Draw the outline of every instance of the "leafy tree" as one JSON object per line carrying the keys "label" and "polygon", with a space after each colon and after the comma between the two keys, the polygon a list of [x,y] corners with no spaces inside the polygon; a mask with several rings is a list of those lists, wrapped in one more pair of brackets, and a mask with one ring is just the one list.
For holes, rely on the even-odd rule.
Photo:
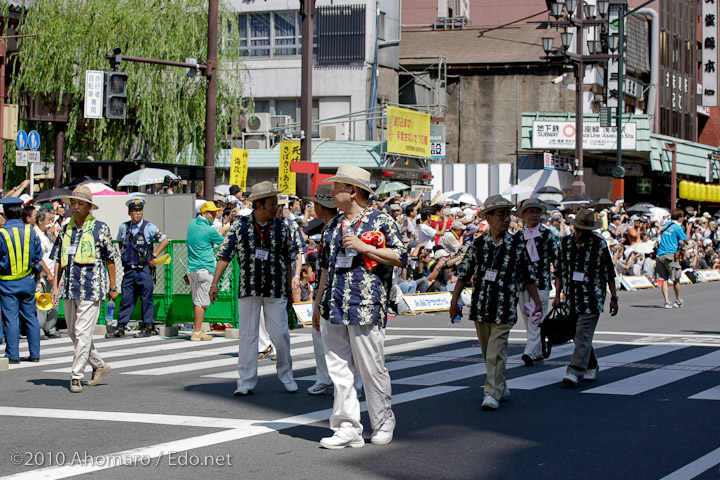
{"label": "leafy tree", "polygon": [[[109,63],[105,56],[118,46],[125,55],[185,62],[186,57],[204,59],[207,54],[207,22],[208,0],[35,0],[17,34],[36,34],[36,37],[20,39],[20,51],[15,54],[19,67],[11,88],[11,97],[17,102],[22,90],[45,94],[72,94],[71,114],[65,132],[65,160],[72,153],[104,160],[121,160],[141,155],[152,161],[176,163],[179,152],[195,152],[194,158],[201,158],[204,143],[206,79],[199,71],[196,77],[188,77],[182,68],[122,62],[118,70],[128,73],[128,114],[126,120],[85,120],[83,101],[86,70],[109,70]],[[228,122],[241,114],[242,99],[240,43],[236,14],[220,1],[216,145],[226,132]],[[191,155],[181,155],[180,163],[187,163]],[[52,144],[52,136],[43,136],[46,145]],[[25,122],[28,128],[45,127]],[[14,161],[7,163],[14,169]]]}

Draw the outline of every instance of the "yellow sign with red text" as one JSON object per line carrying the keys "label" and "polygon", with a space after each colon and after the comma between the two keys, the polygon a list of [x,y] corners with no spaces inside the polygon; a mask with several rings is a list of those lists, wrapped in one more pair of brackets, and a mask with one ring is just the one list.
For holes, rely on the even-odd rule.
{"label": "yellow sign with red text", "polygon": [[301,159],[301,142],[281,142],[280,151],[280,160],[278,182],[278,189],[284,194],[296,195],[296,173],[292,172],[290,167],[292,162],[299,162]]}
{"label": "yellow sign with red text", "polygon": [[249,153],[248,150],[237,148],[232,148],[231,159],[231,163],[229,185],[237,185],[244,193],[246,190],[246,185],[248,165],[248,157]]}
{"label": "yellow sign with red text", "polygon": [[430,132],[430,115],[412,110],[396,107],[391,107],[387,107],[388,128],[387,147],[388,153],[421,157],[431,157]]}

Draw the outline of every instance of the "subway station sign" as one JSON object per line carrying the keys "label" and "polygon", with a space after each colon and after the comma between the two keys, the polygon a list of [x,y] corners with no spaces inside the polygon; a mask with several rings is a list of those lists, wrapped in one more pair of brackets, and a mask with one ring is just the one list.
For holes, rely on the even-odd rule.
{"label": "subway station sign", "polygon": [[[532,149],[574,150],[576,134],[574,122],[552,121],[533,121]],[[617,149],[617,127],[601,127],[599,122],[585,122],[583,126],[583,149],[590,150],[606,150],[611,151]],[[637,135],[635,123],[624,123],[622,127],[622,142],[623,150],[635,150]]]}

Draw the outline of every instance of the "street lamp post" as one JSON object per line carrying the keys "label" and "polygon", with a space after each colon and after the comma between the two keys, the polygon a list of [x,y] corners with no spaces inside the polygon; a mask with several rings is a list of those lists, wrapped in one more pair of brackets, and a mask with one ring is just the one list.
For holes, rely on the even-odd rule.
{"label": "street lamp post", "polygon": [[[576,0],[552,0],[550,4],[551,15],[556,19],[549,22],[549,26],[562,27],[566,29],[561,35],[563,45],[559,56],[550,56],[552,49],[552,41],[548,42],[543,38],[543,48],[546,54],[544,60],[560,59],[565,63],[573,64],[576,80],[575,144],[575,173],[572,188],[572,194],[585,194],[583,147],[583,91],[585,68],[590,65],[606,61],[614,57],[603,53],[603,41],[594,38],[587,40],[589,55],[584,55],[587,27],[604,27],[607,31],[608,21],[607,17],[610,0],[598,0],[595,13],[592,6]],[[575,27],[575,53],[568,52],[573,38],[573,33],[566,30],[571,27]],[[604,38],[605,47],[608,43],[608,38]]]}

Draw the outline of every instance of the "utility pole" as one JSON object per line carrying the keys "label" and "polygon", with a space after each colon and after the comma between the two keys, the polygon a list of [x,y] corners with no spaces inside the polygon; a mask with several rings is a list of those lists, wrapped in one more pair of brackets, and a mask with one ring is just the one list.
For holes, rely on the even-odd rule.
{"label": "utility pole", "polygon": [[671,211],[677,208],[677,145],[674,141],[670,143],[665,143],[665,150],[671,152],[671,194],[670,209]]}
{"label": "utility pole", "polygon": [[[313,57],[313,19],[315,12],[315,0],[300,0],[300,11],[302,19],[302,46],[301,71],[301,162],[311,162],[312,144],[312,79]],[[298,197],[312,196],[311,187],[311,174],[297,173],[297,179],[296,184]]]}
{"label": "utility pole", "polygon": [[[5,75],[6,53],[6,44],[5,37],[0,37],[0,136],[2,136],[4,125],[5,86]],[[4,138],[0,138],[0,191],[4,191]]]}
{"label": "utility pole", "polygon": [[209,0],[208,17],[208,39],[206,67],[203,74],[207,77],[206,104],[205,160],[204,173],[204,193],[206,201],[212,201],[214,197],[215,175],[215,143],[217,99],[217,65],[218,43],[218,6],[219,0]]}

